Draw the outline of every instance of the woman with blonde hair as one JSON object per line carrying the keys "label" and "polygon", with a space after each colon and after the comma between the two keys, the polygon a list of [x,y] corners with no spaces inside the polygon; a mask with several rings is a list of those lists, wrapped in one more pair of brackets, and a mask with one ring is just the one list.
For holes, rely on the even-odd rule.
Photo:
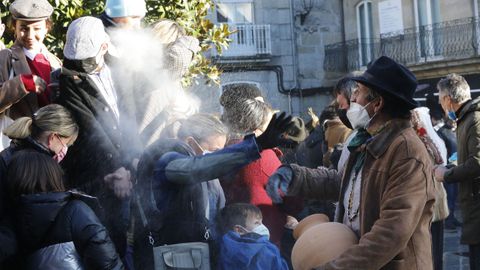
{"label": "woman with blonde hair", "polygon": [[52,158],[58,162],[62,160],[66,153],[69,145],[73,144],[76,139],[79,129],[75,121],[69,111],[60,105],[52,104],[39,109],[32,117],[23,117],[19,118],[4,130],[4,134],[12,140],[10,146],[0,153],[0,255],[0,263],[9,256],[15,253],[16,240],[13,236],[13,229],[11,226],[12,208],[8,199],[10,194],[7,193],[7,167],[14,153],[24,149],[44,154]]}
{"label": "woman with blonde hair", "polygon": [[0,195],[2,199],[0,202],[0,216],[4,215],[4,205],[5,197],[3,193],[5,191],[6,169],[13,154],[17,151],[27,149],[42,153],[52,157],[55,161],[59,162],[63,159],[67,152],[68,146],[72,145],[76,139],[79,130],[78,126],[69,111],[60,105],[52,104],[39,109],[32,117],[23,117],[16,120],[2,132],[12,140],[11,145],[0,153]]}
{"label": "woman with blonde hair", "polygon": [[3,133],[12,140],[11,145],[0,154],[2,161],[5,162],[6,153],[10,155],[14,152],[26,148],[31,148],[50,155],[59,163],[65,156],[68,148],[76,139],[78,134],[79,128],[70,112],[62,106],[57,104],[51,104],[40,109],[31,117],[22,117],[13,122],[10,126],[5,129]]}

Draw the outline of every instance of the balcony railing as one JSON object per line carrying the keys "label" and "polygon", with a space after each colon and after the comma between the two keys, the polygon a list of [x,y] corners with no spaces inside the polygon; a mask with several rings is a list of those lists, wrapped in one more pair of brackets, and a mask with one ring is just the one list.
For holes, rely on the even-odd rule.
{"label": "balcony railing", "polygon": [[372,60],[382,55],[388,56],[405,65],[411,65],[434,61],[463,59],[475,57],[479,57],[480,31],[480,17],[473,17],[414,28],[404,29],[403,31],[386,34],[374,39],[362,40],[357,39],[325,46],[325,53],[324,70],[334,72],[348,72],[353,70],[357,70]]}
{"label": "balcony railing", "polygon": [[236,25],[229,25],[230,29],[236,32],[229,36],[232,41],[227,49],[224,49],[220,58],[232,58],[265,57],[271,55],[271,46],[270,25],[242,24],[238,24]]}

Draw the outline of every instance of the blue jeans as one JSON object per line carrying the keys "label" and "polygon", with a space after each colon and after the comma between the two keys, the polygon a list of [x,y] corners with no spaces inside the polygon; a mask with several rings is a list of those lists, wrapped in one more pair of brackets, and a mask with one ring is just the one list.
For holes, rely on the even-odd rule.
{"label": "blue jeans", "polygon": [[448,217],[448,219],[454,218],[455,204],[457,199],[458,191],[458,183],[444,183],[444,186],[446,190],[447,196],[447,201],[450,214]]}

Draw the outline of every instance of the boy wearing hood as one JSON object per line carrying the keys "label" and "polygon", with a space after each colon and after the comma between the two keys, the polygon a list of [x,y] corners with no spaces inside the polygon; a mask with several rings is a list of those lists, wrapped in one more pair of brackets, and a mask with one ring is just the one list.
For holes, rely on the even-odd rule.
{"label": "boy wearing hood", "polygon": [[278,270],[289,269],[286,261],[281,257],[279,249],[275,245],[269,241],[269,233],[268,229],[262,222],[262,214],[259,208],[251,204],[243,203],[237,203],[226,206],[221,212],[220,217],[220,228],[224,234],[220,241],[220,249],[218,269],[222,270],[231,269],[267,270],[272,269]]}

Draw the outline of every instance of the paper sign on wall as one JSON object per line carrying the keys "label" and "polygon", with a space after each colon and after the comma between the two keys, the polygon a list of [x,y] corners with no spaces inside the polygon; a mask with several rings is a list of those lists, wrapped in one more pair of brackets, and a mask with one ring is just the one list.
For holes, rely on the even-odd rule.
{"label": "paper sign on wall", "polygon": [[380,34],[384,34],[392,32],[397,32],[403,30],[403,21],[402,4],[402,0],[387,0],[379,2],[379,14],[380,30]]}

